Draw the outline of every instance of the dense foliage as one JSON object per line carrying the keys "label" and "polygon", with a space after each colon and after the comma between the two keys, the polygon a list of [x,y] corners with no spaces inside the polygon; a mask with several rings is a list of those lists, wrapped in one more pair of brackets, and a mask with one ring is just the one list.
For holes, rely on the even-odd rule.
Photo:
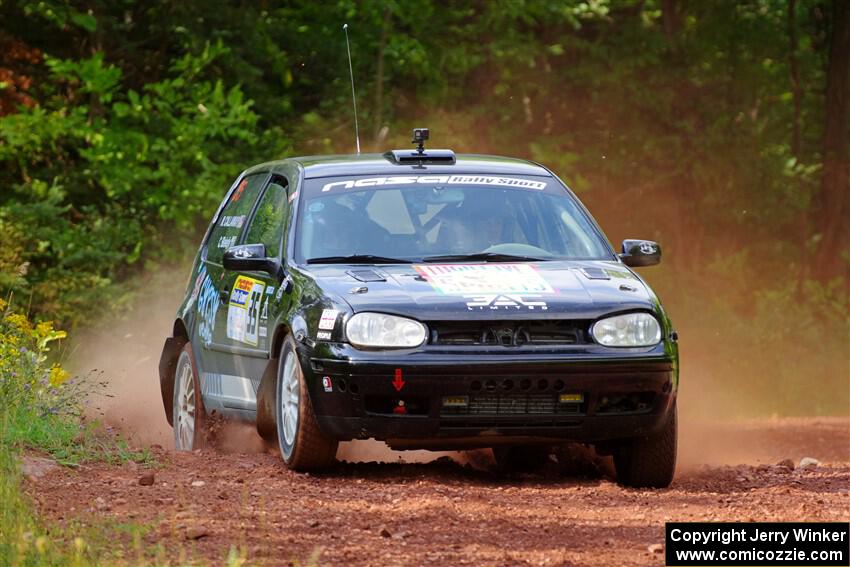
{"label": "dense foliage", "polygon": [[[816,359],[819,388],[807,393],[811,411],[847,411],[850,168],[850,3],[834,0],[748,0],[736,3],[675,0],[508,1],[271,3],[18,0],[0,5],[0,232],[0,288],[68,327],[124,301],[125,282],[192,245],[224,189],[243,166],[289,154],[353,150],[353,125],[342,22],[349,22],[364,146],[378,150],[406,145],[410,126],[430,125],[434,144],[460,150],[525,156],[547,163],[580,193],[612,238],[655,237],[665,248],[665,266],[646,275],[661,293],[682,331],[687,372],[706,375],[702,388],[717,387],[733,405],[738,389],[764,400],[764,410],[793,410]],[[732,353],[731,363],[718,362],[717,352]]]}

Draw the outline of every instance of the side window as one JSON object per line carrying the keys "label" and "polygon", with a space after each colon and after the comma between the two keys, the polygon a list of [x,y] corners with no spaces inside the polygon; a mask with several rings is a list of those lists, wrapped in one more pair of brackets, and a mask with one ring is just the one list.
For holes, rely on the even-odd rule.
{"label": "side window", "polygon": [[207,260],[212,262],[221,263],[224,250],[236,244],[243,227],[250,213],[264,182],[267,177],[266,173],[248,176],[242,180],[231,196],[230,200],[222,211],[215,226],[212,230],[207,245]]}
{"label": "side window", "polygon": [[265,245],[268,256],[278,256],[285,226],[288,206],[287,183],[285,178],[275,176],[269,184],[259,203],[244,240],[248,244],[261,243]]}

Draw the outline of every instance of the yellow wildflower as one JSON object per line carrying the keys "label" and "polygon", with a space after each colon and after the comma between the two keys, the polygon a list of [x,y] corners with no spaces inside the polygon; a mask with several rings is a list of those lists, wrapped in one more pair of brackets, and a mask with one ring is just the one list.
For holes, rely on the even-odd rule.
{"label": "yellow wildflower", "polygon": [[67,381],[70,376],[71,375],[57,364],[55,364],[51,367],[49,379],[51,385],[57,387]]}
{"label": "yellow wildflower", "polygon": [[26,332],[30,332],[32,328],[30,323],[24,315],[16,313],[13,313],[6,316],[5,319],[7,322],[16,327],[21,331]]}
{"label": "yellow wildflower", "polygon": [[35,541],[35,547],[39,554],[44,554],[46,550],[47,544],[47,538],[44,536],[38,536]]}
{"label": "yellow wildflower", "polygon": [[37,324],[36,328],[36,332],[38,336],[42,337],[48,335],[53,329],[53,325],[51,321],[44,321]]}

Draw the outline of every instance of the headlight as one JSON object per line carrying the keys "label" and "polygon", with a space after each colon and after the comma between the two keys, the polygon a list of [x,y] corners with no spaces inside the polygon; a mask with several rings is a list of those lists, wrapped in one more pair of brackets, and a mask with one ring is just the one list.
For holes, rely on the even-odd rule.
{"label": "headlight", "polygon": [[409,348],[421,345],[426,340],[426,330],[423,324],[416,321],[402,317],[378,313],[359,313],[352,316],[346,324],[346,333],[349,340],[354,346],[396,348]]}
{"label": "headlight", "polygon": [[651,346],[657,344],[661,339],[661,328],[656,318],[647,313],[632,313],[610,317],[596,322],[591,329],[591,334],[597,342],[605,346],[616,347],[632,347]]}

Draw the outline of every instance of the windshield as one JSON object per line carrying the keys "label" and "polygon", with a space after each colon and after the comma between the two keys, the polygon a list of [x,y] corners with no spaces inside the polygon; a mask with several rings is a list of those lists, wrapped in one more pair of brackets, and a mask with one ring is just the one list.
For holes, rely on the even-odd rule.
{"label": "windshield", "polygon": [[610,250],[572,196],[554,179],[457,175],[430,175],[424,176],[307,179],[304,184],[296,237],[296,262],[317,263],[347,261],[378,264],[395,262],[448,261],[473,256],[475,260],[498,261],[514,259],[539,260],[574,259],[611,259]]}

